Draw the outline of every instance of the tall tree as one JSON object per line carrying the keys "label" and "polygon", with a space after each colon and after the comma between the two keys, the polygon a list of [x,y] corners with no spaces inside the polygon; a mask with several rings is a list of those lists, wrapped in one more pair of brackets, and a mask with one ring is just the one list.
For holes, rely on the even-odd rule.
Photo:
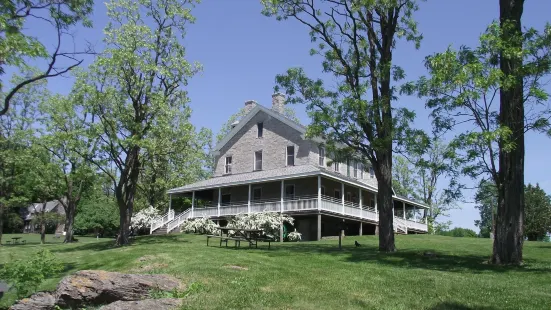
{"label": "tall tree", "polygon": [[[46,90],[46,85],[45,80],[26,86],[12,98],[12,109],[4,115],[0,117],[0,217],[3,217],[8,211],[8,207],[12,209],[25,206],[32,201],[31,197],[27,196],[28,192],[25,191],[25,184],[26,180],[29,176],[29,170],[34,166],[34,154],[30,149],[35,131],[34,126],[36,122],[37,114],[37,103]],[[13,77],[13,83],[18,83],[28,76],[19,77],[17,75]],[[4,221],[0,221],[0,245],[2,240],[3,224]],[[7,94],[1,92],[0,99],[3,99]]]}
{"label": "tall tree", "polygon": [[40,118],[42,127],[46,131],[37,143],[50,152],[52,163],[60,167],[57,171],[59,180],[63,180],[64,189],[61,193],[62,197],[57,197],[65,211],[65,243],[73,242],[74,222],[78,204],[86,187],[90,186],[94,172],[86,158],[95,152],[98,138],[88,132],[85,121],[89,119],[86,111],[74,110],[73,98],[58,95],[43,101],[39,108],[42,114]]}
{"label": "tall tree", "polygon": [[[0,75],[4,74],[7,68],[17,71],[27,72],[29,60],[45,60],[46,66],[30,75],[26,75],[24,79],[19,79],[16,83],[12,83],[7,90],[0,106],[0,116],[6,114],[15,94],[23,89],[26,85],[64,74],[81,64],[83,60],[80,56],[91,52],[90,47],[80,51],[65,51],[63,46],[67,46],[67,40],[72,38],[71,28],[79,24],[90,27],[92,23],[86,18],[92,12],[93,0],[68,1],[48,0],[3,0],[0,5]],[[42,27],[51,29],[55,34],[55,38],[53,50],[49,50],[46,46],[52,43],[50,38],[42,40],[33,34],[33,29],[27,25],[31,21],[38,23]],[[0,79],[0,91],[6,86]]]}
{"label": "tall tree", "polygon": [[[74,90],[81,96],[79,100],[84,105],[83,109],[92,113],[93,117],[89,126],[91,131],[95,130],[100,139],[100,150],[87,158],[111,178],[120,215],[120,230],[116,241],[116,245],[125,245],[129,243],[130,224],[136,197],[140,171],[143,167],[143,150],[152,146],[151,139],[152,129],[158,126],[166,128],[171,117],[184,108],[189,100],[183,87],[187,85],[188,79],[201,69],[197,64],[191,64],[185,59],[186,52],[184,47],[180,42],[184,39],[187,25],[195,20],[190,11],[196,1],[166,0],[153,1],[147,0],[137,2],[129,0],[113,1],[107,3],[107,13],[110,21],[105,30],[105,51],[91,67],[89,72],[80,77]],[[109,162],[114,165],[115,171],[109,167]]]}
{"label": "tall tree", "polygon": [[[500,89],[500,106],[499,125],[509,131],[509,136],[501,136],[498,142],[499,148],[499,169],[500,184],[498,188],[499,194],[492,260],[496,264],[521,264],[524,236],[523,230],[524,224],[524,164],[525,146],[524,139],[525,127],[523,63],[523,38],[521,22],[524,0],[500,0],[500,41],[502,45],[499,55],[499,63],[502,74]],[[549,68],[549,59],[546,64]]]}
{"label": "tall tree", "polygon": [[524,233],[528,240],[533,241],[539,241],[544,239],[551,231],[551,196],[547,195],[544,190],[540,188],[539,183],[535,186],[528,184],[525,188],[525,224]]}
{"label": "tall tree", "polygon": [[291,18],[306,27],[313,42],[317,42],[317,46],[311,50],[311,54],[321,56],[323,71],[331,76],[337,85],[327,86],[321,79],[315,80],[307,77],[306,73],[300,68],[289,69],[286,74],[277,76],[278,87],[282,87],[290,97],[288,102],[307,104],[307,110],[313,122],[308,129],[308,135],[326,138],[329,149],[336,150],[335,144],[345,145],[349,152],[358,153],[358,160],[372,163],[378,183],[377,203],[379,214],[379,251],[389,252],[396,251],[393,224],[392,171],[393,147],[415,146],[404,142],[413,131],[408,127],[415,114],[404,108],[397,108],[393,103],[397,96],[394,82],[404,78],[404,70],[393,63],[393,52],[398,39],[412,40],[417,48],[422,38],[417,29],[417,25],[412,16],[418,8],[415,0],[387,0],[365,1],[333,0],[262,0],[265,14],[283,20]]}
{"label": "tall tree", "polygon": [[407,158],[400,156],[395,157],[395,163],[393,171],[393,183],[395,192],[404,196],[421,201],[429,207],[429,213],[427,216],[429,223],[429,230],[434,233],[434,226],[438,217],[448,216],[449,211],[458,207],[456,201],[461,198],[463,186],[458,182],[459,174],[457,170],[459,164],[455,157],[455,151],[436,136],[433,135],[428,146],[423,153],[412,153],[407,155]]}
{"label": "tall tree", "polygon": [[[462,172],[475,179],[492,179],[498,191],[498,205],[503,206],[507,195],[521,199],[523,194],[517,190],[512,194],[511,182],[523,182],[523,161],[517,161],[514,169],[510,164],[524,155],[523,135],[529,131],[550,132],[550,124],[551,110],[547,104],[548,94],[545,90],[546,80],[551,69],[551,26],[547,25],[543,31],[529,29],[510,38],[503,38],[502,25],[493,23],[480,38],[481,45],[475,49],[462,47],[457,51],[450,48],[445,52],[427,57],[426,64],[431,77],[421,79],[418,84],[420,95],[430,97],[426,105],[432,109],[433,123],[437,131],[456,131],[452,144],[458,151],[458,155],[464,164]],[[493,259],[493,263],[518,264],[522,259],[522,207],[517,200],[514,206],[498,208],[496,216],[497,227]],[[497,102],[507,99],[521,100],[523,108],[518,107],[505,109],[497,108]],[[504,57],[513,57],[512,62],[520,62],[520,67],[503,71],[500,60]],[[522,113],[520,124],[518,117],[504,116],[512,113]],[[522,79],[520,97],[517,82]]]}

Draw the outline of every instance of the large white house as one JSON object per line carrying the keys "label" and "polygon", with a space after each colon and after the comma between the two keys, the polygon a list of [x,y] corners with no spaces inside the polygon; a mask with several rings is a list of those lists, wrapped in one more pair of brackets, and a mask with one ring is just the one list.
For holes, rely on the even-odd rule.
{"label": "large white house", "polygon": [[[169,190],[170,197],[185,195],[192,200],[192,207],[177,215],[171,208],[167,214],[155,221],[151,228],[151,233],[169,233],[177,229],[186,219],[206,216],[216,221],[224,221],[237,214],[267,211],[289,214],[295,218],[295,227],[302,235],[304,240],[319,240],[324,236],[336,236],[344,220],[346,235],[376,234],[378,230],[378,214],[376,202],[377,182],[372,169],[352,160],[335,161],[326,153],[322,142],[305,138],[306,128],[285,117],[283,113],[285,96],[275,93],[272,97],[272,109],[267,108],[252,101],[244,102],[248,112],[218,144],[214,150],[215,160],[214,176],[206,180]],[[427,206],[400,196],[394,196],[394,226],[397,233],[427,233],[427,225],[424,216]],[[200,207],[196,204],[199,199],[202,203]]]}

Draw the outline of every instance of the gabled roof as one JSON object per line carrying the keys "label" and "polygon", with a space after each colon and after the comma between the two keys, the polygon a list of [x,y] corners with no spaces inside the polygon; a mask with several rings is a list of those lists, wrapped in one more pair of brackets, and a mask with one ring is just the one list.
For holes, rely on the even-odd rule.
{"label": "gabled roof", "polygon": [[217,144],[213,150],[214,153],[218,152],[258,113],[263,112],[300,132],[302,134],[306,134],[306,127],[303,126],[293,121],[281,114],[259,104],[257,104],[254,108],[249,111],[229,133]]}

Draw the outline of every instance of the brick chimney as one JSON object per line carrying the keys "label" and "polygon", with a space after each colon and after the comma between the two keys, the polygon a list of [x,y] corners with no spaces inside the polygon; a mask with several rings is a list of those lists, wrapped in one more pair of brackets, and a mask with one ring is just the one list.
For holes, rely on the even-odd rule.
{"label": "brick chimney", "polygon": [[246,113],[250,112],[257,104],[258,103],[254,100],[247,100],[249,101],[245,101],[245,107]]}
{"label": "brick chimney", "polygon": [[285,102],[285,95],[284,95],[280,93],[274,93],[272,96],[272,110],[281,114],[283,114],[284,110]]}

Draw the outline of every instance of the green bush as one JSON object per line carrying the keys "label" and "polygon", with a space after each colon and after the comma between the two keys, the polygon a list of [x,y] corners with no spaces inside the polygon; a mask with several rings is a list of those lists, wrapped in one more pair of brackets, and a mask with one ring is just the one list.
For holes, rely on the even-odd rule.
{"label": "green bush", "polygon": [[24,297],[35,291],[40,284],[46,279],[55,275],[63,270],[63,264],[49,251],[44,249],[35,254],[28,259],[12,260],[0,269],[0,278],[7,282],[11,288],[15,290],[18,298]]}
{"label": "green bush", "polygon": [[440,235],[456,237],[474,237],[474,238],[478,237],[478,234],[474,231],[470,229],[458,227],[457,227],[450,230],[447,230],[439,232]]}

